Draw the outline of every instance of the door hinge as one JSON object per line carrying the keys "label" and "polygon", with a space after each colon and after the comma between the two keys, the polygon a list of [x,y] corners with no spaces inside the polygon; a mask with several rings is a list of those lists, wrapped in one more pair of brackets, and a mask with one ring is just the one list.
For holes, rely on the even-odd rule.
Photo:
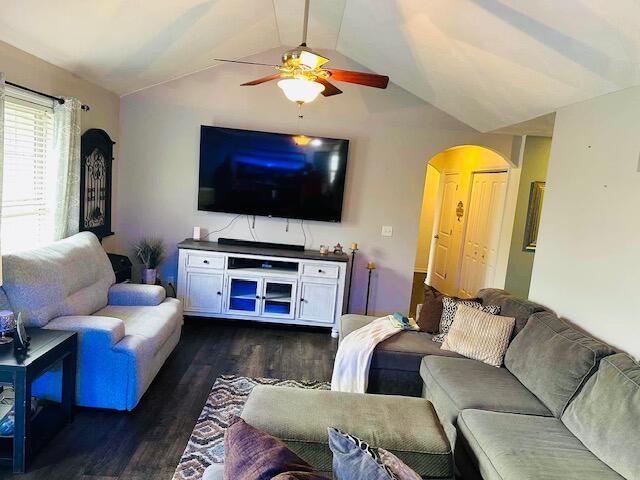
{"label": "door hinge", "polygon": [[444,279],[447,279],[447,273],[444,274]]}

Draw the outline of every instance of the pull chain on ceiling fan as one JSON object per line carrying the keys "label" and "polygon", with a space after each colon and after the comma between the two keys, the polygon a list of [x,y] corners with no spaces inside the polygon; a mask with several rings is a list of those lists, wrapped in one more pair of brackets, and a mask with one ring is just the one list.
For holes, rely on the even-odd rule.
{"label": "pull chain on ceiling fan", "polygon": [[219,59],[213,60],[225,62],[273,67],[279,72],[255,80],[244,83],[240,86],[254,86],[278,79],[278,85],[288,99],[301,105],[315,100],[320,93],[326,97],[341,94],[341,90],[331,83],[329,79],[337,81],[383,89],[387,87],[389,80],[388,76],[345,70],[322,68],[330,60],[312,51],[307,46],[307,37],[310,0],[305,0],[305,4],[302,37],[302,42],[299,47],[284,52],[282,56],[282,64],[276,65],[243,61]]}

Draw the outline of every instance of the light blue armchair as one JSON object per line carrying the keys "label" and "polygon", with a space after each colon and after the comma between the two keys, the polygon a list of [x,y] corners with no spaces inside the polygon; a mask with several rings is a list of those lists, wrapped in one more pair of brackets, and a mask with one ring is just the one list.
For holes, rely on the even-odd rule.
{"label": "light blue armchair", "polygon": [[[84,232],[39,249],[3,256],[3,299],[16,314],[20,312],[27,326],[79,332],[79,340],[76,404],[82,406],[132,411],[180,339],[183,320],[182,306],[179,300],[166,297],[165,290],[159,286],[128,284],[115,284],[115,276],[108,257],[94,234]],[[34,396],[57,398],[60,387],[60,370],[52,370],[38,379],[33,386]]]}

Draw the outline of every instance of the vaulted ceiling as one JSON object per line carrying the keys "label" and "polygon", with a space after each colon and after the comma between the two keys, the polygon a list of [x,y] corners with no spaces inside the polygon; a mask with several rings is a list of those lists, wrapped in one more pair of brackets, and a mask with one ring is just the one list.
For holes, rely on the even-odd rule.
{"label": "vaulted ceiling", "polygon": [[[633,0],[312,0],[308,44],[317,49],[336,50],[377,73],[388,74],[393,82],[480,131],[489,131],[524,122],[553,112],[561,106],[640,84],[640,2]],[[215,65],[213,58],[241,58],[276,47],[290,47],[300,43],[303,0],[55,0],[3,0],[0,18],[0,39],[122,95]]]}

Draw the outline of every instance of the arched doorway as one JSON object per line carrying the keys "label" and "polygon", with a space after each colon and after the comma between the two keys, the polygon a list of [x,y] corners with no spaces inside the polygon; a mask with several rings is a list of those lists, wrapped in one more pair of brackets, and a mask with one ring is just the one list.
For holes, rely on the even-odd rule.
{"label": "arched doorway", "polygon": [[503,286],[509,252],[510,235],[513,223],[511,202],[516,203],[519,172],[501,155],[490,149],[476,145],[461,145],[444,150],[430,159],[427,165],[415,265],[414,290],[421,291],[423,281],[448,295],[468,297],[475,295],[478,289],[490,286]]}

